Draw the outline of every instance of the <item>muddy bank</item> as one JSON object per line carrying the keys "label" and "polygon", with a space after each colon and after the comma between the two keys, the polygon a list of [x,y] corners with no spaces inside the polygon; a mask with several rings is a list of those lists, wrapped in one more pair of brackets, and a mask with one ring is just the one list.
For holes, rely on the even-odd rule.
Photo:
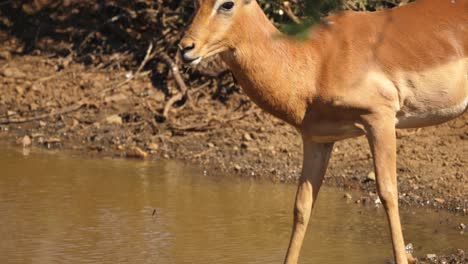
{"label": "muddy bank", "polygon": [[[269,179],[278,182],[295,182],[299,176],[301,159],[301,142],[296,132],[284,123],[265,114],[255,106],[240,92],[222,94],[211,80],[198,87],[191,87],[187,101],[178,108],[178,103],[167,110],[168,120],[162,120],[162,115],[170,97],[151,83],[148,75],[141,75],[134,78],[131,71],[101,69],[71,62],[63,69],[57,66],[63,64],[64,58],[44,55],[17,55],[8,51],[2,51],[9,54],[1,59],[0,69],[2,93],[0,100],[1,137],[21,144],[24,137],[29,137],[33,146],[42,146],[50,148],[65,148],[79,150],[88,154],[121,157],[144,157],[148,159],[178,159],[201,165],[209,173],[217,171],[242,177]],[[464,116],[440,126],[414,130],[398,131],[398,175],[401,205],[407,205],[448,209],[466,215],[467,208],[468,118]],[[377,200],[372,172],[371,157],[365,137],[337,142],[326,178],[327,184],[361,191],[363,197],[351,197],[357,203],[364,204]]]}

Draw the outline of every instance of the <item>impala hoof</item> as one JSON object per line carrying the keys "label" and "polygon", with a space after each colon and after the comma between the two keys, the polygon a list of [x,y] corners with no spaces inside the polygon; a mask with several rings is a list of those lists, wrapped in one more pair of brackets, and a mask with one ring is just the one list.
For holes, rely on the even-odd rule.
{"label": "impala hoof", "polygon": [[411,253],[406,253],[407,259],[408,260],[408,264],[414,264],[418,263],[416,258],[413,257]]}

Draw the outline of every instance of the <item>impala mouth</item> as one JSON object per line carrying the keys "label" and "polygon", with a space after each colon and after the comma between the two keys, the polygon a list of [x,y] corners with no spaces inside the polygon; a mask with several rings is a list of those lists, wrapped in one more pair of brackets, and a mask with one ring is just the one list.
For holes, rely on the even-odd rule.
{"label": "impala mouth", "polygon": [[202,58],[201,56],[197,57],[191,57],[186,55],[188,54],[184,54],[182,57],[184,63],[188,64],[195,65],[199,64],[201,62]]}
{"label": "impala mouth", "polygon": [[191,61],[190,64],[194,66],[198,65],[201,61],[202,59],[202,57],[197,57],[197,58]]}

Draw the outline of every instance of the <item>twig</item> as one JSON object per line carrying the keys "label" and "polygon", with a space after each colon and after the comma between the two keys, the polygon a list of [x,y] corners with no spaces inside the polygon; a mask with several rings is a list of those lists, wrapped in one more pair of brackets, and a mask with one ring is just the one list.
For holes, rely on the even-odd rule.
{"label": "twig", "polygon": [[287,1],[286,0],[283,4],[283,7],[284,11],[286,14],[293,22],[297,24],[301,24],[302,22],[300,18],[296,16],[292,10],[289,2]]}
{"label": "twig", "polygon": [[101,91],[99,95],[103,96],[107,93],[114,90],[115,89],[119,88],[133,80],[135,77],[149,74],[146,72],[140,73],[147,63],[147,62],[155,57],[156,53],[151,53],[153,49],[153,43],[151,42],[148,47],[146,54],[143,60],[135,73],[124,81],[121,82],[116,85],[111,84],[105,89]]}
{"label": "twig", "polygon": [[166,119],[167,121],[169,111],[171,110],[173,104],[183,99],[184,97],[180,92],[169,99],[166,103],[163,109],[163,111],[162,115],[165,121]]}
{"label": "twig", "polygon": [[132,80],[137,76],[139,76],[139,75],[141,71],[145,66],[150,59],[154,58],[155,54],[156,53],[152,53],[153,48],[153,44],[154,43],[150,42],[145,56],[143,60],[137,70],[137,71],[124,81],[111,88],[111,89],[115,89],[120,87],[128,83]]}
{"label": "twig", "polygon": [[180,93],[177,94],[170,98],[165,105],[163,110],[162,117],[166,120],[167,120],[169,111],[175,103],[183,99],[188,99],[188,89],[180,73],[179,68],[175,62],[171,59],[167,53],[163,52],[160,57],[168,64],[171,69],[172,74],[179,88]]}
{"label": "twig", "polygon": [[[253,110],[249,110],[239,115],[234,117],[221,120],[214,118],[202,124],[193,124],[186,126],[176,126],[172,125],[171,124],[170,129],[177,131],[190,132],[202,132],[210,130],[237,120],[243,119],[244,118],[251,114],[252,114]],[[219,123],[216,125],[211,123],[216,122]]]}
{"label": "twig", "polygon": [[215,148],[210,148],[205,150],[204,150],[198,153],[193,155],[192,157],[195,158],[199,158],[204,155],[208,154],[208,153],[213,151],[214,149]]}
{"label": "twig", "polygon": [[21,118],[17,118],[11,119],[7,118],[6,120],[0,120],[0,124],[13,124],[24,123],[43,119],[72,112],[78,110],[84,106],[85,106],[89,103],[86,101],[82,100],[77,103],[67,107],[65,107],[56,111],[53,111],[47,114],[42,114],[37,116]]}
{"label": "twig", "polygon": [[161,57],[170,67],[175,80],[179,88],[180,92],[186,95],[188,90],[186,85],[180,73],[179,68],[175,62],[169,57],[167,53],[163,52],[161,55]]}
{"label": "twig", "polygon": [[64,70],[57,72],[51,75],[35,80],[35,83],[42,83],[46,81],[48,81],[55,78],[60,76],[64,74],[64,73],[68,73],[68,71]]}

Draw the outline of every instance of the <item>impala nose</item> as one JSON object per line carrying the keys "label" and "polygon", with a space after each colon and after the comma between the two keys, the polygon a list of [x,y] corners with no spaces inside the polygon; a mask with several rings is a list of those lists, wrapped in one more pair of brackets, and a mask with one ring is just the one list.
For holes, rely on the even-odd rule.
{"label": "impala nose", "polygon": [[183,52],[187,52],[195,48],[195,43],[193,42],[187,43],[181,42],[179,46],[179,47],[182,53]]}
{"label": "impala nose", "polygon": [[181,54],[184,63],[190,63],[195,61],[200,58],[198,57],[193,57],[187,54],[195,48],[195,43],[193,42],[187,42],[181,41],[180,45],[179,43],[179,47]]}

